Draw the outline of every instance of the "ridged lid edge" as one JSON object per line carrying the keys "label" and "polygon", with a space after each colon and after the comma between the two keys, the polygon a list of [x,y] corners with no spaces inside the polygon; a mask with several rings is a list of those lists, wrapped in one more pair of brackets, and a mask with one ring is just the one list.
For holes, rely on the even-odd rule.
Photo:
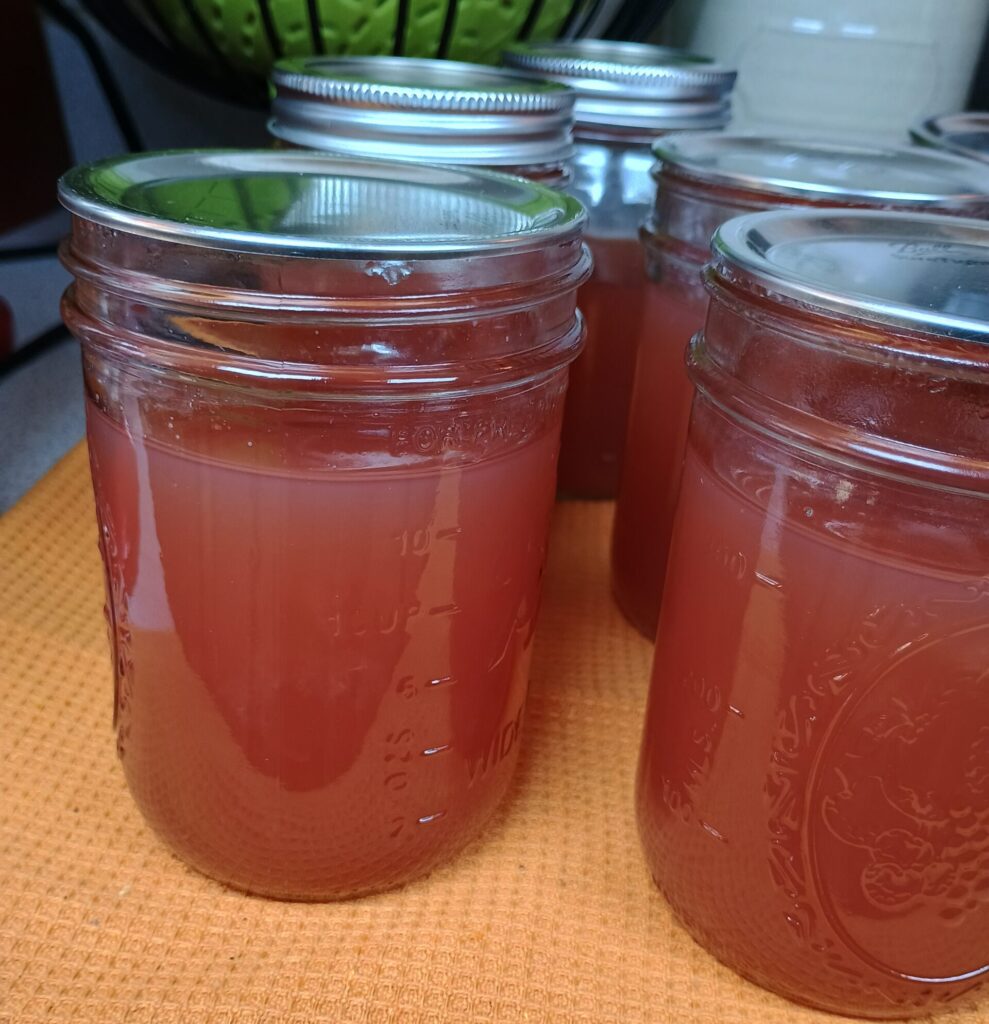
{"label": "ridged lid edge", "polygon": [[[279,61],[272,70],[271,80],[276,89],[290,91],[341,105],[372,106],[401,110],[449,113],[534,113],[566,111],[574,107],[574,93],[561,83],[544,81],[537,92],[531,88],[511,87],[512,82],[532,84],[531,77],[500,69],[474,66],[457,62],[414,60],[403,61],[403,69],[441,70],[444,76],[452,78],[459,70],[466,76],[482,72],[493,79],[504,79],[504,89],[485,89],[425,84],[363,81],[344,78],[343,70],[366,68],[369,74],[379,67],[384,78],[390,58],[318,58],[295,58]],[[340,68],[341,78],[305,68],[309,67]]]}
{"label": "ridged lid edge", "polygon": [[[534,74],[573,79],[582,79],[647,88],[676,87],[710,91],[712,95],[722,95],[731,90],[737,76],[735,71],[686,52],[662,47],[649,47],[656,53],[656,64],[629,63],[592,56],[589,49],[587,55],[568,54],[563,48],[556,54],[552,46],[543,47],[518,45],[505,51],[503,61],[508,66]],[[671,60],[666,65],[661,61],[664,55]],[[611,44],[616,53],[621,44]]]}

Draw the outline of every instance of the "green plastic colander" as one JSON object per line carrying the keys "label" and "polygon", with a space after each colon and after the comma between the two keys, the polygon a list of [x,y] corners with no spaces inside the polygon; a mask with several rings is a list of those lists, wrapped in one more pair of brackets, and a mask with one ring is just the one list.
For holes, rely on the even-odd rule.
{"label": "green plastic colander", "polygon": [[621,10],[635,0],[83,0],[92,14],[123,43],[167,72],[214,91],[250,101],[264,99],[264,84],[271,65],[279,57],[315,54],[342,55],[397,55],[446,58],[482,63],[496,63],[504,47],[518,40],[542,41],[579,34],[590,24]]}

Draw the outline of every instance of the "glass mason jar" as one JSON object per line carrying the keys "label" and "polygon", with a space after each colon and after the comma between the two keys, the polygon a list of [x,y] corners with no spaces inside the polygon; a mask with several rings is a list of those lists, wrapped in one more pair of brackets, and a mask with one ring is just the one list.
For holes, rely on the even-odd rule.
{"label": "glass mason jar", "polygon": [[503,69],[450,61],[393,57],[309,57],[280,59],[272,69],[270,134],[280,146],[321,150],[343,155],[486,168],[524,176],[550,186],[564,186],[572,174],[574,94],[564,86]]}
{"label": "glass mason jar", "polygon": [[571,370],[561,446],[559,485],[565,495],[588,498],[615,498],[618,488],[637,349],[647,310],[648,290],[639,231],[652,203],[655,188],[649,174],[653,161],[649,146],[656,137],[668,132],[719,128],[729,123],[729,95],[736,75],[702,58],[667,48],[635,43],[582,40],[562,43],[514,47],[503,58],[510,66],[569,85],[577,94],[574,131],[576,142],[575,172],[571,192],[588,208],[587,242],[595,259],[592,277],[581,289],[577,302],[587,323],[587,345]]}
{"label": "glass mason jar", "polygon": [[643,231],[650,288],[631,401],[624,464],[615,514],[612,553],[612,584],[615,597],[627,619],[651,640],[655,635],[693,387],[683,367],[687,340],[703,325],[707,299],[700,277],[714,230],[726,220],[741,213],[772,208],[819,206],[935,211],[979,217],[989,216],[989,169],[954,156],[914,147],[875,147],[719,133],[668,136],[655,144],[657,189],[654,212]]}
{"label": "glass mason jar", "polygon": [[709,951],[747,977],[795,1000],[840,1013],[890,1019],[925,1013],[975,987],[989,971],[989,424],[989,226],[973,220],[869,211],[777,211],[734,219],[717,231],[708,283],[712,298],[704,331],[693,340],[688,364],[696,388],[637,781],[639,831],[651,873],[685,926]]}
{"label": "glass mason jar", "polygon": [[985,162],[989,162],[989,113],[969,111],[931,118],[912,128],[909,133],[914,142]]}
{"label": "glass mason jar", "polygon": [[398,885],[449,857],[486,823],[509,783],[518,748],[551,504],[567,370],[582,341],[574,294],[589,270],[577,201],[533,183],[492,173],[351,160],[304,152],[179,151],[123,157],[77,169],[63,179],[60,196],[75,218],[63,258],[76,278],[64,301],[64,318],[83,346],[89,441],[115,671],[117,747],[131,792],[151,826],[180,857],[215,879],[258,893],[301,900],[343,897]]}

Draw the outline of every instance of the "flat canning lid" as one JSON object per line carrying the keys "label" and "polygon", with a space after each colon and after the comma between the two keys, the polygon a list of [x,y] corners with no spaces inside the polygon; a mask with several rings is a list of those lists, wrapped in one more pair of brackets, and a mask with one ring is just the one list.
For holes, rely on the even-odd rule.
{"label": "flat canning lid", "polygon": [[790,209],[748,214],[728,221],[716,231],[712,244],[714,259],[712,274],[731,277],[741,284],[753,284],[771,298],[862,324],[912,329],[961,340],[989,342],[989,223],[956,217],[882,211]]}
{"label": "flat canning lid", "polygon": [[718,132],[670,134],[655,141],[652,151],[659,161],[658,174],[665,166],[692,179],[709,184],[820,203],[855,202],[903,206],[939,204],[963,206],[989,203],[989,166],[936,150],[913,146],[886,147]]}
{"label": "flat canning lid", "polygon": [[532,251],[579,236],[586,215],[579,201],[526,179],[486,171],[344,158],[322,153],[299,151],[178,150],[116,157],[74,168],[59,183],[59,200],[75,216],[138,236],[230,251],[332,258],[437,258]]}

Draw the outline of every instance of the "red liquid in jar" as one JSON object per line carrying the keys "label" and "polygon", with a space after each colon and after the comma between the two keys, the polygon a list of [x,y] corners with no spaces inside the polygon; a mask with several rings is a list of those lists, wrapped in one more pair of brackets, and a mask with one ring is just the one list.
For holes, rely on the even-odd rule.
{"label": "red liquid in jar", "polygon": [[693,390],[685,368],[685,352],[691,336],[702,327],[708,299],[699,280],[699,269],[691,265],[680,269],[671,262],[662,280],[646,285],[646,311],[641,320],[641,334],[629,413],[624,462],[615,513],[612,543],[612,585],[617,603],[628,620],[649,639],[655,637]]}
{"label": "red liquid in jar", "polygon": [[[825,509],[793,500],[785,476],[746,471],[746,456],[730,452],[730,429],[712,437],[698,424],[688,446],[636,789],[640,832],[652,875],[686,926],[704,946],[742,974],[791,998],[838,1012],[885,1018],[923,1012],[977,984],[989,958],[989,564],[947,568],[938,554],[943,532],[937,516],[899,547],[896,501],[879,502],[869,513],[871,536],[894,538],[881,555],[851,535],[830,536]],[[720,457],[731,467],[731,486],[711,466]]]}
{"label": "red liquid in jar", "polygon": [[557,435],[549,428],[504,455],[456,468],[414,470],[371,466],[317,471],[265,447],[263,431],[224,438],[223,458],[209,458],[208,417],[175,429],[174,446],[130,437],[90,402],[88,430],[110,597],[108,610],[117,671],[116,723],[119,751],[133,796],[156,831],[185,859],[214,877],[257,892],[293,898],[344,896],[396,884],[446,858],[479,828],[506,790],[517,753],[545,539],[552,504]]}
{"label": "red liquid in jar", "polygon": [[593,498],[613,498],[617,491],[625,440],[637,349],[643,321],[647,283],[641,246],[637,239],[610,239],[589,237],[588,242],[595,261],[593,275],[578,291],[577,304],[585,319],[587,332],[584,350],[571,367],[562,431],[558,489],[566,496]]}

